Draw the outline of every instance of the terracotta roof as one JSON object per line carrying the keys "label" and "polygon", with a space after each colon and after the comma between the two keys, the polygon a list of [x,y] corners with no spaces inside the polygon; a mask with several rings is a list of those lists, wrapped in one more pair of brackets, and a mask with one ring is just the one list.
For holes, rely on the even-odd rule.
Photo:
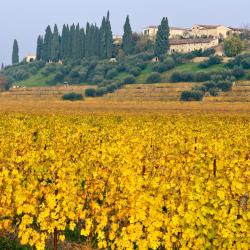
{"label": "terracotta roof", "polygon": [[196,25],[202,27],[200,28],[209,29],[215,29],[221,26],[222,25],[203,25],[200,24]]}
{"label": "terracotta roof", "polygon": [[158,28],[158,26],[150,25],[152,26],[148,26],[143,29],[154,28],[154,29]]}
{"label": "terracotta roof", "polygon": [[170,39],[169,41],[169,45],[175,45],[190,44],[206,43],[209,43],[215,39],[205,38],[198,38],[196,39]]}
{"label": "terracotta roof", "polygon": [[188,31],[190,29],[184,28],[174,27],[170,27],[170,29],[175,30],[181,30]]}

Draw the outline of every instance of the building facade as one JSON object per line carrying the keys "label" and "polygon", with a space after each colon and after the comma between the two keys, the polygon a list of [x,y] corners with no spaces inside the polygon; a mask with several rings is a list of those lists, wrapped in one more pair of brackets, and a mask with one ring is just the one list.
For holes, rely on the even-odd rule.
{"label": "building facade", "polygon": [[[224,39],[229,37],[233,35],[239,35],[243,33],[244,29],[229,27],[222,25],[192,25],[194,26],[190,29],[173,27],[170,27],[170,37],[171,39],[180,38],[215,38]],[[157,26],[149,26],[143,30],[143,35],[147,36],[151,39],[154,40],[157,34],[158,28]]]}
{"label": "building facade", "polygon": [[209,38],[197,38],[193,39],[170,39],[169,42],[169,52],[170,54],[175,53],[186,53],[191,52],[197,50],[201,50],[203,51],[207,49],[215,47],[219,45],[219,39]]}
{"label": "building facade", "polygon": [[[170,27],[170,38],[186,38],[190,37],[191,31],[190,29],[181,28],[175,27]],[[158,30],[158,26],[149,26],[145,28],[144,28],[142,33],[143,33],[144,36],[148,36],[150,39],[154,40],[156,37]]]}
{"label": "building facade", "polygon": [[227,38],[230,34],[232,31],[230,28],[222,25],[194,25],[192,28],[192,36],[195,37],[204,37],[221,38]]}
{"label": "building facade", "polygon": [[30,63],[36,60],[36,55],[28,55],[25,57],[25,61],[28,63]]}

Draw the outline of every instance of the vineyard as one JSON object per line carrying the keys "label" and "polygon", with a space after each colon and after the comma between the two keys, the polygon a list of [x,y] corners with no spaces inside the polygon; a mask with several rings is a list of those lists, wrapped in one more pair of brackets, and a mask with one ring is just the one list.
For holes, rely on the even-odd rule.
{"label": "vineyard", "polygon": [[248,115],[240,114],[217,115],[213,114],[187,115],[178,113],[166,116],[156,115],[135,115],[131,114],[115,115],[55,115],[2,114],[0,118],[0,193],[0,235],[11,239],[18,238],[20,244],[37,250],[52,249],[59,249],[65,244],[89,245],[94,249],[201,249],[249,249],[250,241],[250,209],[249,205],[250,179],[250,119]]}

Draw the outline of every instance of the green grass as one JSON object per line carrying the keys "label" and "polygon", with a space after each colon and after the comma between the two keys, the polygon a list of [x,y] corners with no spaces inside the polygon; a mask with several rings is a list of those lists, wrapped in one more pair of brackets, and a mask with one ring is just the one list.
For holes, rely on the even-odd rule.
{"label": "green grass", "polygon": [[[161,74],[163,81],[169,81],[170,77],[171,76],[173,72],[188,72],[195,73],[199,71],[204,72],[209,72],[217,70],[220,70],[224,68],[224,64],[214,65],[208,68],[204,69],[199,68],[199,63],[190,62],[185,64],[178,66],[173,69]],[[31,76],[26,80],[14,83],[16,85],[30,87],[35,87],[50,86],[47,82],[53,79],[56,73],[52,73],[48,76],[44,76],[42,73],[42,69],[36,74]],[[136,83],[146,83],[147,79],[152,72],[153,72],[153,68],[154,64],[150,62],[147,66],[136,79]],[[130,75],[130,74],[126,72],[123,72],[113,79],[116,81],[123,81],[123,79]],[[86,82],[82,83],[78,83],[81,85],[96,85]]]}
{"label": "green grass", "polygon": [[41,72],[40,70],[37,74],[33,75],[26,80],[15,83],[16,85],[29,87],[33,87],[48,86],[48,85],[47,81],[52,80],[54,77],[56,73],[53,73],[48,76],[44,76]]}
{"label": "green grass", "polygon": [[224,69],[224,64],[213,65],[209,67],[204,69],[200,68],[199,67],[199,63],[190,62],[176,67],[175,68],[164,73],[162,75],[163,80],[168,81],[170,80],[171,75],[175,72],[188,72],[192,73],[203,72],[210,72]]}
{"label": "green grass", "polygon": [[146,83],[147,81],[147,79],[149,76],[153,71],[153,64],[148,64],[150,65],[147,65],[146,69],[144,69],[141,73],[136,79],[136,83]]}

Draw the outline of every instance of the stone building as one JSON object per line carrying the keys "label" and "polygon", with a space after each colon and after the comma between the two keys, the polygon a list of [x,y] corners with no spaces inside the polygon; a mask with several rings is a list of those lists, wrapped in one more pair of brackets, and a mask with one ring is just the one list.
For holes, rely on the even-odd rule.
{"label": "stone building", "polygon": [[[191,30],[189,29],[174,27],[170,27],[170,38],[186,38],[190,37],[190,34]],[[150,39],[154,40],[156,37],[158,30],[158,26],[149,26],[145,28],[142,33],[143,33],[144,36],[148,36]]]}
{"label": "stone building", "polygon": [[32,62],[36,60],[36,55],[29,54],[31,55],[27,55],[25,58],[25,61],[28,63]]}
{"label": "stone building", "polygon": [[115,45],[121,45],[122,43],[122,36],[120,35],[113,35],[113,41]]}
{"label": "stone building", "polygon": [[142,33],[143,33],[144,36],[147,36],[152,39],[155,39],[156,36],[158,31],[158,26],[149,26],[145,28],[144,28]]}
{"label": "stone building", "polygon": [[197,50],[201,50],[203,51],[207,49],[215,47],[219,45],[219,41],[216,37],[216,39],[212,38],[196,38],[192,39],[170,39],[169,42],[169,52],[170,54],[175,53],[186,53],[191,52]]}
{"label": "stone building", "polygon": [[192,36],[197,37],[204,37],[221,38],[227,38],[230,34],[232,31],[230,28],[222,25],[194,25],[192,28]]}

